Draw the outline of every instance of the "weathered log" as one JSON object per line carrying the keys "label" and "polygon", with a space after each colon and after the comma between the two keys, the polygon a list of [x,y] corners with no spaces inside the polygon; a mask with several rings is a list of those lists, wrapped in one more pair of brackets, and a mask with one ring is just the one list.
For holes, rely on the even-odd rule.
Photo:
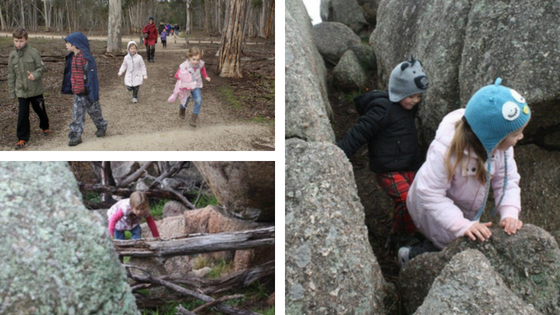
{"label": "weathered log", "polygon": [[[148,276],[141,276],[135,275],[130,272],[130,268],[134,268],[142,270],[133,266],[127,266],[127,273],[128,277],[138,282],[147,283],[153,283],[161,285],[178,293],[185,296],[190,296],[201,300],[207,303],[215,301],[212,297],[206,295],[195,291],[184,288],[180,286],[164,280],[157,278],[152,277],[149,273],[145,272]],[[227,314],[242,315],[258,315],[258,314],[248,310],[242,310],[236,309],[222,303],[219,303],[213,307],[222,312]]]}
{"label": "weathered log", "polygon": [[198,307],[191,312],[195,314],[207,308],[212,307],[216,305],[225,301],[236,299],[239,299],[244,297],[244,295],[240,294],[235,294],[237,295],[225,296],[221,297],[203,305]]}
{"label": "weathered log", "polygon": [[236,250],[270,246],[274,245],[275,226],[270,227],[237,232],[232,232],[209,234],[193,236],[188,235],[182,238],[177,238],[170,240],[153,239],[155,238],[136,240],[113,240],[115,250],[120,256],[141,257],[157,257],[161,259],[166,259],[170,257],[177,256],[191,255],[212,252],[228,250]]}
{"label": "weathered log", "polygon": [[184,162],[177,162],[171,167],[165,171],[158,177],[154,180],[154,181],[149,187],[150,189],[154,187],[158,183],[162,184],[161,183],[162,180],[171,176],[177,172],[182,169],[185,164],[188,166],[191,162],[187,162],[183,161]]}
{"label": "weathered log", "polygon": [[184,308],[180,305],[178,305],[177,310],[177,315],[196,315],[196,314]]}

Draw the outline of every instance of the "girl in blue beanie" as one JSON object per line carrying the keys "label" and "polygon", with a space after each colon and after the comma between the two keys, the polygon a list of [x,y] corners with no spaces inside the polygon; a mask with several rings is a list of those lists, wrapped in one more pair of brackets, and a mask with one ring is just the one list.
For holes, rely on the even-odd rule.
{"label": "girl in blue beanie", "polygon": [[531,112],[524,98],[516,91],[502,85],[499,77],[494,84],[483,87],[472,96],[465,109],[458,109],[445,116],[438,128],[435,139],[430,145],[425,162],[419,170],[409,192],[407,199],[408,210],[417,228],[427,239],[419,246],[401,247],[398,254],[401,265],[407,262],[414,257],[425,252],[440,250],[459,237],[468,237],[473,241],[484,241],[491,237],[490,222],[478,222],[484,210],[491,185],[496,203],[493,213],[497,210],[501,217],[499,225],[509,234],[515,234],[524,224],[517,218],[521,208],[519,182],[520,178],[514,158],[513,146],[523,138],[523,131],[530,119]]}

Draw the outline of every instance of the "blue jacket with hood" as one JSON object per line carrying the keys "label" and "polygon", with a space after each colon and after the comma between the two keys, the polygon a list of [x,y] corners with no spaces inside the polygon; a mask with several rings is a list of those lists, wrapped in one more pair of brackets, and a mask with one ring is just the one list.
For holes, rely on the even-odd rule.
{"label": "blue jacket with hood", "polygon": [[[86,36],[79,32],[75,32],[68,35],[65,39],[66,41],[75,46],[82,51],[83,58],[87,60],[84,70],[84,85],[89,99],[93,102],[99,101],[99,86],[96,63],[94,58],[91,54],[88,40]],[[71,66],[74,53],[70,52],[66,57],[66,61],[61,93],[65,94],[73,94],[71,84]]]}

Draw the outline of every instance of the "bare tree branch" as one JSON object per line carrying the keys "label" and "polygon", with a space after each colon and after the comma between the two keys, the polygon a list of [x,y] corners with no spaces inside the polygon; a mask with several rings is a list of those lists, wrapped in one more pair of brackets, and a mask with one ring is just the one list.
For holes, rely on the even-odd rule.
{"label": "bare tree branch", "polygon": [[150,162],[145,162],[138,170],[125,179],[117,183],[118,187],[125,187],[129,185],[131,183],[136,180],[143,175],[146,169],[154,163],[153,161],[148,161]]}

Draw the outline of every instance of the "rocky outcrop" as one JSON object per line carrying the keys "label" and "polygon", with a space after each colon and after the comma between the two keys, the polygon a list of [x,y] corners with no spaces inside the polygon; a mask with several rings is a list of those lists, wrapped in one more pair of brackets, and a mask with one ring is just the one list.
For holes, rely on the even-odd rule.
{"label": "rocky outcrop", "polygon": [[363,9],[356,0],[321,0],[320,11],[320,15],[323,22],[332,21],[341,23],[349,27],[354,33],[359,34],[367,30],[368,23],[365,18]]}
{"label": "rocky outcrop", "polygon": [[326,70],[324,62],[315,45],[311,33],[311,25],[310,20],[302,0],[286,0],[285,22],[286,26],[285,57],[285,133],[287,138],[298,138],[311,141],[323,141],[334,142],[334,134],[329,119],[332,115],[332,110],[327,97]]}
{"label": "rocky outcrop", "polygon": [[187,211],[187,209],[181,202],[175,201],[167,201],[163,207],[162,212],[163,218],[179,216],[182,216],[185,211]]}
{"label": "rocky outcrop", "polygon": [[344,154],[337,146],[327,143],[306,142],[298,139],[287,139],[286,145],[286,314],[302,314],[312,312],[318,314],[380,314],[385,312],[383,302],[387,289],[380,268],[369,244],[364,223],[364,211],[357,195],[351,166]]}
{"label": "rocky outcrop", "polygon": [[[423,302],[432,287],[436,277],[441,276],[441,272],[455,255],[469,249],[475,249],[484,255],[493,269],[501,278],[506,287],[527,304],[531,304],[536,310],[545,314],[560,314],[560,250],[556,241],[548,232],[527,223],[516,235],[508,235],[500,228],[492,228],[492,237],[484,243],[471,241],[461,237],[449,245],[440,253],[427,253],[416,257],[404,266],[399,277],[399,283],[404,304],[409,313],[413,313]],[[466,303],[466,300],[457,300],[461,303]],[[468,290],[466,287],[460,290]]]}
{"label": "rocky outcrop", "polygon": [[356,91],[362,89],[367,83],[367,76],[364,70],[361,66],[359,61],[355,54],[351,49],[345,52],[340,61],[336,66],[333,71],[333,75],[334,83],[337,87],[343,90]]}
{"label": "rocky outcrop", "polygon": [[427,297],[414,314],[419,315],[448,314],[540,314],[532,305],[526,303],[511,291],[491,265],[487,258],[479,251],[472,249],[467,249],[453,257],[433,283]]}
{"label": "rocky outcrop", "polygon": [[342,56],[350,47],[359,46],[361,43],[359,36],[352,32],[352,30],[347,26],[338,22],[324,22],[319,24],[314,25],[312,31],[313,40],[319,52],[325,61],[332,65],[336,65]]}
{"label": "rocky outcrop", "polygon": [[0,246],[0,256],[3,264],[0,270],[0,312],[6,314],[139,314],[124,271],[117,258],[105,227],[101,225],[100,218],[86,209],[81,202],[81,196],[75,179],[67,164],[63,162],[0,162],[0,202],[2,209],[0,216],[0,238],[3,242]]}
{"label": "rocky outcrop", "polygon": [[275,175],[274,162],[194,162],[196,166],[205,179],[220,204],[229,212],[234,215],[244,219],[259,222],[274,222],[275,208]]}
{"label": "rocky outcrop", "polygon": [[502,77],[504,85],[514,88],[525,97],[533,110],[533,118],[526,131],[526,136],[547,130],[550,134],[558,129],[551,128],[559,123],[560,109],[555,105],[560,98],[560,76],[554,74],[560,63],[560,29],[549,27],[556,24],[560,9],[555,1],[545,1],[536,6],[528,0],[505,3],[482,0],[467,0],[453,1],[432,0],[420,2],[400,1],[384,1],[379,5],[377,26],[369,40],[376,52],[378,64],[378,74],[385,84],[393,67],[412,53],[423,62],[425,71],[430,79],[430,86],[425,96],[420,116],[423,122],[424,136],[427,142],[431,140],[442,117],[452,110],[465,105],[475,91],[485,85],[493,83],[496,77]]}

